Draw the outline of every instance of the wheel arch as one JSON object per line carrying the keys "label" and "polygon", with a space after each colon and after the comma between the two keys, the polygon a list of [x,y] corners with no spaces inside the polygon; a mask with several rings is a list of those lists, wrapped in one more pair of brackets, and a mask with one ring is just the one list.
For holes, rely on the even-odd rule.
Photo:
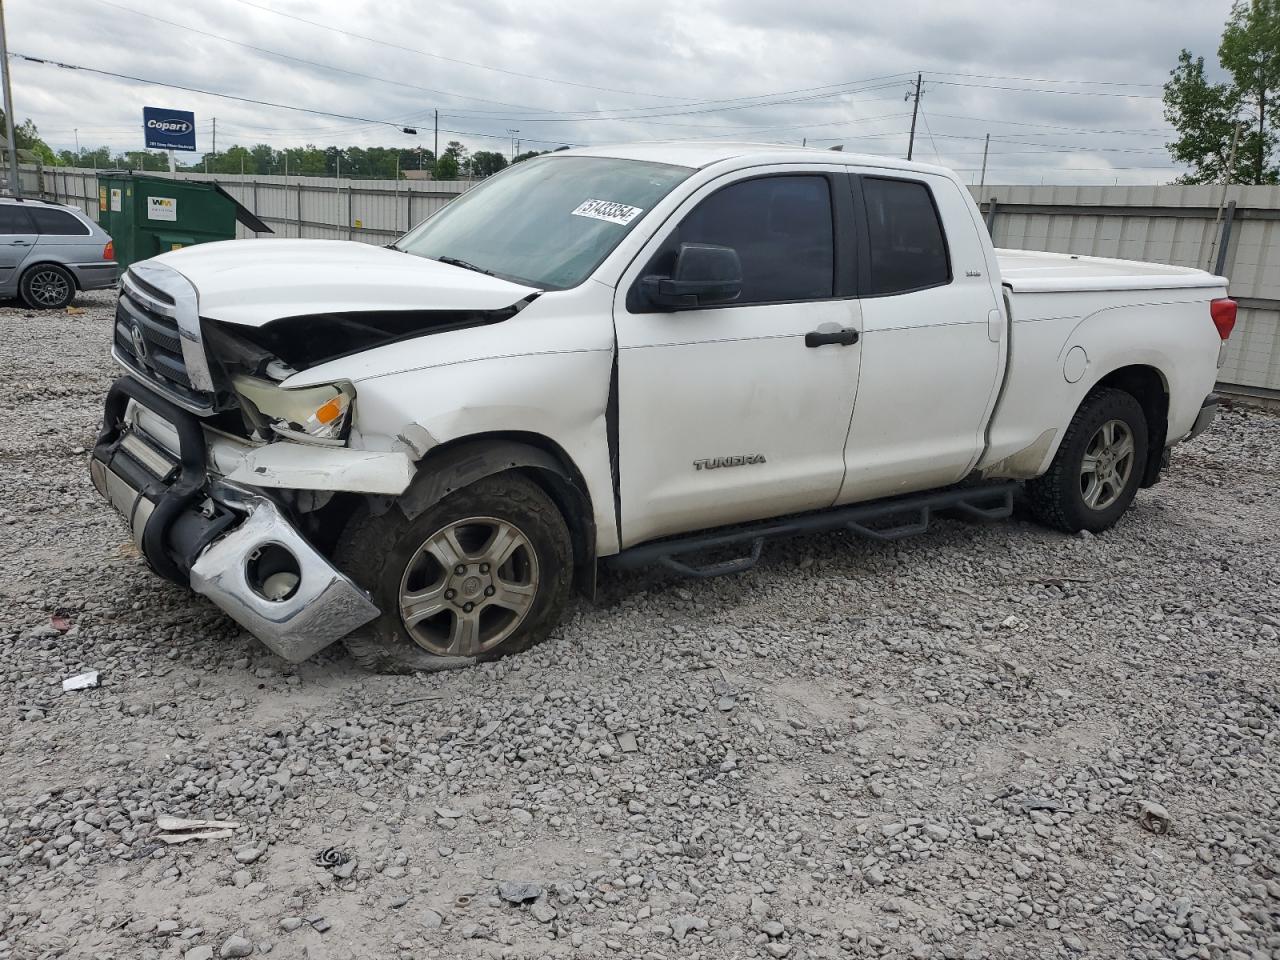
{"label": "wheel arch", "polygon": [[431,449],[417,461],[417,474],[407,490],[394,500],[407,514],[415,515],[449,494],[486,477],[513,470],[521,471],[541,487],[560,511],[569,529],[574,549],[575,587],[590,599],[594,599],[596,588],[596,529],[590,492],[581,471],[562,447],[546,435],[519,431],[505,431],[472,435],[449,441]]}
{"label": "wheel arch", "polygon": [[[1162,370],[1150,364],[1135,363],[1119,367],[1098,378],[1087,390],[1085,396],[1103,388],[1119,389],[1131,395],[1142,407],[1148,429],[1148,446],[1146,462],[1143,466],[1141,487],[1150,487],[1157,482],[1162,467],[1168,430],[1170,391],[1168,379]],[[1077,411],[1084,402],[1083,397]]]}
{"label": "wheel arch", "polygon": [[21,285],[29,274],[34,270],[41,267],[57,267],[69,275],[74,289],[78,292],[82,290],[77,272],[65,263],[53,259],[41,258],[22,266],[18,277],[18,289],[21,290]]}

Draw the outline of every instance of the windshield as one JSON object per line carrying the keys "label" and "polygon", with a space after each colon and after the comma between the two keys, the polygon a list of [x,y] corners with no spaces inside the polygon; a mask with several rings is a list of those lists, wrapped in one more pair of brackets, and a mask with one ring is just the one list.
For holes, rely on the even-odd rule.
{"label": "windshield", "polygon": [[405,252],[485,272],[531,286],[552,289],[570,288],[584,281],[651,207],[694,171],[687,167],[610,158],[569,156],[544,156],[519,163],[462,195],[394,244]]}

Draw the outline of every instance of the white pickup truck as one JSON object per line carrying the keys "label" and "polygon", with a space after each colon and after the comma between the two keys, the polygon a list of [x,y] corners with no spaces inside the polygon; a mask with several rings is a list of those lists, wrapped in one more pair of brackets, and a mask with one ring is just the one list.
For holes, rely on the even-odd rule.
{"label": "white pickup truck", "polygon": [[382,671],[437,669],[503,656],[543,639],[555,628],[575,586],[592,595],[598,563],[658,563],[695,576],[747,569],[770,537],[834,527],[885,539],[922,530],[937,509],[988,517],[1007,516],[1017,486],[1042,522],[1066,532],[1109,528],[1167,463],[1169,447],[1205,429],[1217,408],[1212,389],[1236,312],[1222,278],[1189,268],[994,249],[970,193],[949,170],[885,158],[756,145],[682,143],[571,150],[520,163],[463,195],[388,248],[321,240],[236,241],[192,247],[134,265],[122,281],[112,352],[127,373],[112,386],[90,468],[95,485],[123,515],[152,569],[208,597],[281,656],[296,662],[341,639],[361,663]]}

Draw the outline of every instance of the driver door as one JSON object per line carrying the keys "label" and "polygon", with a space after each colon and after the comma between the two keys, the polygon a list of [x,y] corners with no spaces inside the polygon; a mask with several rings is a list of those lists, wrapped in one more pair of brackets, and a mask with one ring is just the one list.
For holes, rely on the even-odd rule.
{"label": "driver door", "polygon": [[[618,443],[622,543],[624,547],[667,535],[829,506],[837,497],[844,475],[844,449],[859,377],[861,312],[854,294],[855,268],[850,191],[840,168],[782,167],[734,174],[708,184],[692,195],[628,268],[618,289],[614,315],[618,345]],[[730,304],[674,310],[658,307],[646,296],[641,278],[672,275],[683,242],[733,247],[742,265],[742,294]]]}

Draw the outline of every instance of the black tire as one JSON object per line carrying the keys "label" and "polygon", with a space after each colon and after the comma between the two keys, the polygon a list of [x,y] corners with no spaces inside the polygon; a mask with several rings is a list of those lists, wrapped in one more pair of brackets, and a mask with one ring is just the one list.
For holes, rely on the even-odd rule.
{"label": "black tire", "polygon": [[[1096,533],[1110,528],[1130,506],[1142,479],[1147,458],[1148,428],[1142,407],[1130,393],[1112,388],[1101,388],[1090,393],[1082,403],[1070,425],[1047,473],[1027,484],[1028,502],[1033,516],[1044,525],[1069,533],[1085,530]],[[1100,430],[1113,421],[1118,421],[1127,427],[1133,442],[1131,461],[1118,495],[1103,507],[1095,509],[1086,502],[1085,491],[1086,483],[1082,475],[1086,455]]]}
{"label": "black tire", "polygon": [[77,290],[75,280],[70,272],[57,264],[37,264],[27,269],[21,279],[19,291],[22,299],[27,306],[33,309],[63,309],[72,303]]}
{"label": "black tire", "polygon": [[[572,592],[573,550],[569,529],[557,507],[537,484],[517,472],[506,472],[480,480],[441,499],[414,516],[407,516],[398,504],[381,516],[358,515],[351,521],[340,542],[336,558],[338,565],[370,593],[382,612],[378,619],[345,641],[348,651],[361,666],[378,673],[405,673],[451,669],[520,652],[544,640],[560,622]],[[511,633],[494,646],[473,656],[448,656],[415,642],[400,613],[401,586],[419,555],[419,549],[439,531],[469,518],[494,518],[517,528],[536,558],[533,600]]]}

